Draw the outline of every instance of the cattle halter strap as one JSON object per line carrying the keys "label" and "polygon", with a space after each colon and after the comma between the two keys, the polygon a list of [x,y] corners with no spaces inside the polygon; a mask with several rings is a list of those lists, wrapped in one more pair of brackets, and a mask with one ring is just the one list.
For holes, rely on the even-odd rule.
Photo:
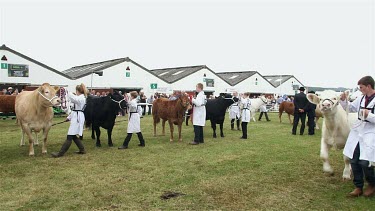
{"label": "cattle halter strap", "polygon": [[39,91],[38,92],[43,98],[47,100],[53,105],[55,105],[51,102],[55,99],[59,97],[57,96],[55,96],[50,99],[49,99],[45,96]]}
{"label": "cattle halter strap", "polygon": [[331,105],[338,105],[339,101],[336,102],[338,103],[335,103],[330,99],[327,98],[323,100],[322,103],[327,100],[333,104]]}
{"label": "cattle halter strap", "polygon": [[121,102],[126,100],[124,99],[123,99],[119,101],[113,100],[115,99],[110,98],[113,102],[118,103],[120,109],[125,109],[121,107]]}

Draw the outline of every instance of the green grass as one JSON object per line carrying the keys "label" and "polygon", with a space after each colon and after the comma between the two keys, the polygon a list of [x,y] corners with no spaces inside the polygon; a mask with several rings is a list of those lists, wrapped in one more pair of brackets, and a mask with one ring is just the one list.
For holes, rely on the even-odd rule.
{"label": "green grass", "polygon": [[[127,121],[116,123],[113,133],[114,148],[107,147],[107,134],[102,130],[102,148],[96,148],[95,143],[90,137],[91,131],[84,131],[84,144],[87,150],[87,155],[77,155],[73,153],[78,148],[73,144],[64,157],[55,159],[50,157],[49,153],[59,150],[66,136],[69,123],[57,125],[50,130],[48,145],[48,155],[41,155],[41,146],[35,146],[35,157],[28,157],[28,146],[20,147],[19,142],[21,134],[14,120],[0,120],[0,210],[253,210],[374,210],[375,200],[362,197],[353,200],[345,197],[354,187],[351,181],[343,182],[341,177],[343,168],[342,151],[330,151],[331,163],[336,172],[334,176],[325,175],[322,171],[322,163],[319,157],[320,131],[314,136],[291,136],[291,127],[285,114],[282,124],[278,122],[276,114],[270,114],[271,122],[251,122],[248,126],[249,140],[240,140],[241,131],[230,131],[228,118],[224,127],[225,138],[213,139],[209,121],[204,129],[205,143],[197,146],[187,145],[193,138],[193,126],[183,126],[183,143],[169,143],[169,135],[153,137],[152,118],[147,116],[141,120],[141,126],[146,142],[146,148],[137,147],[138,139],[134,134],[128,150],[118,150],[126,135]],[[164,200],[159,197],[166,191],[182,192],[186,195]],[[63,118],[55,118],[53,122],[61,122]],[[157,128],[160,135],[161,126]]]}

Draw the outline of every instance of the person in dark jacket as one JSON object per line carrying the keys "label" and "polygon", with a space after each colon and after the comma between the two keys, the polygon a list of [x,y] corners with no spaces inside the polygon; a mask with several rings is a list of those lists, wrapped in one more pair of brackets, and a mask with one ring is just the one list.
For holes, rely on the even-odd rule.
{"label": "person in dark jacket", "polygon": [[[316,115],[315,112],[316,108],[316,104],[314,104],[310,102],[308,102],[307,114],[308,122],[307,120],[308,130],[308,135],[314,135],[315,133],[315,119]],[[315,94],[314,90],[307,93],[310,93]]]}
{"label": "person in dark jacket", "polygon": [[304,94],[305,89],[304,87],[300,87],[299,89],[300,93],[296,94],[294,100],[294,104],[295,108],[294,113],[294,118],[292,132],[293,135],[296,135],[296,132],[299,120],[301,119],[301,122],[300,135],[303,135],[305,127],[306,113],[307,108],[308,110],[308,103],[309,103],[305,93]]}

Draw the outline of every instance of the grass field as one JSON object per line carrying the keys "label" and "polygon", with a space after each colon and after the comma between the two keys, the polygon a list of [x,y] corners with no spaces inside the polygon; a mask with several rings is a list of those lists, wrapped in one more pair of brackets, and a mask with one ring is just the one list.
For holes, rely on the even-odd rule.
{"label": "grass field", "polygon": [[[113,134],[115,147],[108,148],[106,132],[102,132],[102,148],[96,148],[95,143],[90,137],[91,131],[85,131],[84,144],[88,153],[84,155],[73,154],[78,148],[73,144],[63,158],[51,158],[50,153],[59,150],[65,138],[69,123],[54,126],[49,134],[48,155],[41,155],[41,146],[35,146],[35,157],[28,157],[28,146],[19,147],[21,132],[13,119],[0,120],[0,179],[0,210],[256,210],[375,210],[375,198],[369,199],[362,197],[353,200],[345,197],[354,187],[351,181],[343,182],[341,177],[343,168],[342,151],[331,151],[331,163],[336,172],[334,176],[325,175],[322,171],[322,163],[319,157],[320,131],[314,136],[291,136],[291,127],[285,115],[281,125],[275,114],[270,114],[271,122],[251,122],[248,127],[249,140],[240,140],[241,132],[230,130],[228,118],[224,127],[225,138],[212,139],[212,130],[208,124],[204,129],[205,143],[197,146],[187,145],[193,138],[193,126],[183,126],[183,143],[169,143],[169,135],[153,137],[152,118],[147,116],[141,120],[141,126],[146,142],[146,148],[137,147],[138,140],[135,134],[127,150],[118,150],[126,135],[127,121],[116,123]],[[186,195],[164,200],[159,197],[168,191],[178,192]],[[63,118],[55,118],[53,122],[61,122]]]}

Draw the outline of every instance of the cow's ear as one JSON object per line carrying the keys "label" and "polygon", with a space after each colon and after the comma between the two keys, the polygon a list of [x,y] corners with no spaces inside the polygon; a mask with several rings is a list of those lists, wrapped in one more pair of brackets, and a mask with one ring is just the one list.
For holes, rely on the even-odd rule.
{"label": "cow's ear", "polygon": [[319,104],[320,101],[318,96],[316,94],[308,93],[310,94],[306,94],[308,95],[306,96],[309,101],[314,104]]}
{"label": "cow's ear", "polygon": [[57,86],[54,86],[54,90],[57,91],[61,88]]}

